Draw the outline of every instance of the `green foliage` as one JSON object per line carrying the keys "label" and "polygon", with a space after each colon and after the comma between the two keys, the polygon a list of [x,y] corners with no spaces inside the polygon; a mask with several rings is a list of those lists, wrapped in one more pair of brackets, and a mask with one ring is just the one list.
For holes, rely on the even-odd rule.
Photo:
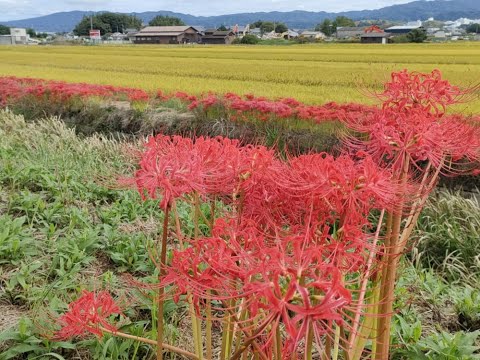
{"label": "green foliage", "polygon": [[406,35],[409,41],[413,43],[420,43],[424,42],[427,38],[427,35],[425,30],[419,29],[415,29],[411,31]]}
{"label": "green foliage", "polygon": [[330,19],[326,19],[323,21],[315,27],[315,31],[319,31],[323,32],[326,36],[332,36],[335,32],[335,28],[333,23]]}
{"label": "green foliage", "polygon": [[315,30],[316,31],[320,31],[324,33],[324,34],[328,36],[332,36],[336,31],[338,27],[356,27],[355,22],[351,19],[345,16],[337,16],[333,21],[329,19],[325,19],[320,23],[316,25]]}
{"label": "green foliage", "polygon": [[257,36],[249,34],[247,34],[241,38],[240,43],[243,44],[257,44],[261,41],[260,40]]}
{"label": "green foliage", "polygon": [[275,30],[275,24],[272,22],[268,21],[264,21],[258,20],[260,21],[257,21],[253,24],[251,24],[251,28],[260,28],[261,32],[263,33],[267,33],[271,32]]}
{"label": "green foliage", "polygon": [[354,21],[351,19],[345,16],[337,16],[333,22],[334,27],[335,29],[339,27],[354,27],[356,26]]}
{"label": "green foliage", "polygon": [[461,293],[456,293],[454,297],[455,307],[456,312],[458,317],[458,321],[462,329],[470,331],[480,330],[480,289],[476,289],[469,287],[465,287]]}
{"label": "green foliage", "polygon": [[0,23],[0,35],[10,35],[10,28],[4,25],[1,25]]}
{"label": "green foliage", "polygon": [[142,24],[141,20],[134,16],[108,12],[97,14],[92,17],[86,16],[77,24],[73,31],[75,35],[82,36],[88,36],[92,25],[93,25],[93,29],[100,30],[102,36],[108,33],[115,32],[121,32],[128,28],[133,28],[140,29]]}
{"label": "green foliage", "polygon": [[409,43],[411,42],[407,35],[398,35],[393,37],[392,36],[391,41],[394,43]]}
{"label": "green foliage", "polygon": [[185,24],[180,18],[167,16],[159,15],[157,16],[156,16],[149,22],[149,26],[184,26]]}
{"label": "green foliage", "polygon": [[29,36],[33,38],[36,38],[37,36],[35,30],[31,28],[27,28],[26,31]]}
{"label": "green foliage", "polygon": [[417,226],[415,251],[418,255],[416,259],[422,267],[432,267],[442,272],[448,277],[456,279],[461,278],[470,272],[474,273],[478,271],[479,266],[480,242],[480,205],[476,198],[468,199],[451,192],[443,191],[437,197],[430,200],[425,208]]}
{"label": "green foliage", "polygon": [[224,25],[223,24],[216,30],[221,31],[226,31],[229,29]]}
{"label": "green foliage", "polygon": [[[44,120],[37,123],[26,123],[23,118],[8,112],[0,112],[0,253],[0,303],[25,310],[25,319],[0,334],[0,359],[36,358],[61,359],[74,359],[78,348],[100,359],[127,359],[148,357],[153,350],[136,342],[106,337],[100,340],[94,338],[78,342],[52,342],[45,339],[45,335],[56,329],[52,320],[65,310],[66,304],[77,297],[82,288],[107,288],[116,296],[121,296],[125,285],[116,278],[122,272],[153,272],[148,250],[157,235],[156,223],[161,218],[157,202],[142,203],[136,192],[128,190],[112,190],[99,179],[104,176],[115,178],[131,166],[120,150],[122,144],[105,137],[80,138],[57,119]],[[128,313],[128,332],[139,335],[149,331],[150,325],[142,320],[142,309],[133,305]]]}
{"label": "green foliage", "polygon": [[275,32],[278,33],[283,33],[287,31],[288,31],[288,27],[284,24],[282,23],[278,23],[280,24],[276,24],[275,28]]}
{"label": "green foliage", "polygon": [[480,333],[479,331],[470,333],[460,332],[453,334],[444,331],[440,333],[435,333],[423,339],[421,339],[416,343],[408,346],[406,350],[397,353],[403,355],[401,359],[422,360],[473,360],[480,359],[480,347],[477,343]]}
{"label": "green foliage", "polygon": [[480,24],[478,23],[473,23],[475,24],[471,24],[466,27],[466,31],[469,33],[480,33]]}

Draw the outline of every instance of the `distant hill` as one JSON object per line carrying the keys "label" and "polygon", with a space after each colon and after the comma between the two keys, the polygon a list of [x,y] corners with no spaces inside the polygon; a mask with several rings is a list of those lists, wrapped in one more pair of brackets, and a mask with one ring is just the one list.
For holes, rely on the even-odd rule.
{"label": "distant hill", "polygon": [[[454,20],[462,17],[475,18],[480,18],[480,0],[440,0],[428,1],[422,0],[400,5],[395,5],[373,10],[351,11],[336,13],[299,11],[283,12],[268,12],[246,13],[204,17],[166,11],[155,11],[139,13],[134,13],[146,23],[157,15],[167,15],[181,18],[184,22],[190,25],[198,25],[209,27],[214,26],[252,23],[258,20],[268,20],[280,22],[284,22],[293,28],[310,28],[325,19],[343,15],[356,20],[372,20],[379,19],[395,21],[409,21],[433,17],[439,20]],[[71,31],[74,27],[84,16],[93,13],[88,11],[72,11],[68,12],[62,12],[40,17],[22,20],[2,22],[6,26],[31,27],[38,31],[61,32]]]}

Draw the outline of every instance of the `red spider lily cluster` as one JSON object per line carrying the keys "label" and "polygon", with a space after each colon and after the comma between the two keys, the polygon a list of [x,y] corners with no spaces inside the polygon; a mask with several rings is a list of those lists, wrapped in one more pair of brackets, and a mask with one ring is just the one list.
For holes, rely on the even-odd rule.
{"label": "red spider lily cluster", "polygon": [[[454,164],[477,164],[480,159],[480,134],[478,125],[460,116],[445,115],[445,109],[467,93],[441,79],[439,72],[420,74],[403,71],[394,74],[381,95],[384,106],[353,116],[349,109],[337,116],[360,138],[347,138],[344,154],[336,158],[326,153],[281,158],[274,151],[263,146],[241,145],[239,141],[222,138],[189,138],[159,135],[148,140],[139,158],[138,169],[129,183],[135,186],[143,198],[157,199],[165,214],[163,250],[167,248],[167,234],[172,234],[168,246],[173,253],[168,262],[165,253],[160,261],[159,298],[170,296],[176,301],[184,299],[191,304],[198,318],[223,322],[226,349],[237,360],[247,349],[264,359],[291,359],[311,356],[314,343],[325,358],[330,358],[331,343],[345,351],[345,358],[358,359],[369,352],[361,347],[363,336],[376,341],[375,360],[387,359],[397,263],[428,195],[432,190],[441,172],[454,174]],[[221,97],[211,94],[198,98],[180,92],[176,97],[206,111],[220,103],[224,108],[245,113],[294,118],[315,108],[286,99],[275,102],[251,96],[241,97],[231,94]],[[73,335],[102,320],[89,318],[91,313],[74,310],[83,306],[73,303],[71,329]],[[178,201],[190,203],[195,224],[194,235],[184,232],[177,211]],[[209,230],[200,230],[198,223],[201,214],[209,225]],[[210,205],[209,219],[200,211],[202,203]],[[369,321],[367,312],[376,314],[375,320]],[[116,307],[106,307],[112,309],[101,314],[115,313]],[[376,224],[372,214],[382,214]],[[202,346],[196,355],[202,358]],[[383,213],[388,215],[384,225]]]}
{"label": "red spider lily cluster", "polygon": [[[176,249],[162,285],[172,285],[174,298],[190,294],[199,314],[201,305],[208,300],[215,300],[225,305],[220,309],[229,317],[228,308],[242,305],[248,315],[243,321],[243,332],[255,333],[255,339],[262,347],[268,350],[281,323],[288,335],[283,344],[282,354],[294,353],[310,328],[318,339],[329,331],[333,321],[342,322],[342,311],[352,303],[352,296],[344,279],[345,275],[357,273],[365,264],[369,253],[378,251],[370,242],[368,214],[375,208],[389,206],[395,200],[395,188],[390,181],[390,173],[377,167],[369,156],[357,161],[347,156],[335,158],[327,154],[313,154],[290,158],[286,161],[276,158],[273,151],[261,146],[240,146],[237,141],[220,138],[196,140],[158,135],[147,142],[135,179],[139,191],[144,197],[161,198],[160,207],[166,209],[179,199],[186,200],[198,198],[207,203],[220,199],[231,209],[216,219],[210,236],[188,239],[182,244],[187,247]],[[177,234],[183,240],[185,234]]]}
{"label": "red spider lily cluster", "polygon": [[375,107],[357,104],[338,104],[333,102],[322,105],[308,105],[291,98],[273,100],[262,97],[256,97],[252,95],[241,96],[233,93],[222,95],[210,93],[198,96],[180,92],[165,95],[161,90],[154,95],[140,89],[80,83],[71,83],[40,79],[9,77],[0,77],[0,106],[4,107],[13,104],[17,101],[26,98],[55,100],[65,102],[71,99],[84,99],[94,97],[110,100],[127,100],[133,102],[148,102],[154,105],[160,104],[173,98],[183,101],[189,110],[202,111],[207,113],[212,110],[220,108],[229,115],[231,120],[246,120],[250,121],[259,119],[263,121],[285,119],[306,121],[316,123],[339,120],[346,118],[356,118],[375,112]]}
{"label": "red spider lily cluster", "polygon": [[101,328],[114,332],[117,330],[115,326],[111,325],[108,319],[111,315],[120,314],[120,309],[115,303],[113,299],[108,292],[103,291],[96,294],[88,291],[83,291],[82,296],[78,299],[70,304],[68,312],[59,318],[58,321],[62,328],[56,333],[55,338],[61,340],[79,336],[84,336],[88,334],[94,334],[101,337],[104,331]]}
{"label": "red spider lily cluster", "polygon": [[[189,110],[200,110],[208,113],[209,110],[220,108],[227,112],[232,120],[260,120],[265,121],[269,120],[288,119],[307,121],[317,123],[328,121],[340,120],[346,118],[355,118],[368,115],[375,112],[375,108],[371,106],[356,104],[339,104],[332,102],[322,105],[309,105],[301,103],[292,98],[286,98],[275,100],[268,99],[264,97],[256,97],[251,94],[242,96],[232,93],[227,93],[223,95],[219,95],[211,93],[198,97],[181,92],[177,92],[173,96],[188,104]],[[159,97],[166,98],[161,93]]]}
{"label": "red spider lily cluster", "polygon": [[15,102],[17,100],[30,96],[37,98],[42,98],[47,97],[51,100],[66,101],[73,98],[80,98],[97,97],[109,99],[126,99],[132,101],[148,101],[150,97],[145,91],[138,89],[121,87],[117,87],[106,85],[97,85],[81,83],[69,83],[61,81],[28,78],[6,77],[0,77],[0,106],[5,106]]}
{"label": "red spider lily cluster", "polygon": [[411,167],[421,171],[424,163],[428,162],[435,168],[447,174],[461,170],[454,165],[460,161],[463,166],[466,162],[474,164],[479,160],[480,136],[479,118],[468,118],[458,115],[445,115],[448,106],[457,103],[471,92],[453,86],[447,81],[441,78],[441,74],[437,69],[430,74],[403,71],[392,74],[392,80],[385,85],[385,90],[377,96],[383,101],[383,107],[371,115],[357,118],[346,116],[343,120],[349,128],[367,135],[367,139],[363,138],[361,142],[353,138],[349,145],[354,148],[360,149],[370,154],[377,162],[400,171],[407,160]]}

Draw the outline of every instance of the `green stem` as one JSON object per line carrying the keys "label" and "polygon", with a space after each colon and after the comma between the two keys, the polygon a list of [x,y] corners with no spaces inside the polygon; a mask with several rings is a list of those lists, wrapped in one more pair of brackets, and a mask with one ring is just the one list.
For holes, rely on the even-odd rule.
{"label": "green stem", "polygon": [[[164,328],[163,323],[164,301],[164,288],[162,285],[158,290],[157,309],[158,307],[157,316],[157,360],[163,360],[163,344]],[[170,207],[168,206],[165,211],[164,215],[163,230],[161,245],[160,268],[159,281],[160,283],[165,275],[166,260],[167,250],[167,243],[168,227],[169,213]]]}

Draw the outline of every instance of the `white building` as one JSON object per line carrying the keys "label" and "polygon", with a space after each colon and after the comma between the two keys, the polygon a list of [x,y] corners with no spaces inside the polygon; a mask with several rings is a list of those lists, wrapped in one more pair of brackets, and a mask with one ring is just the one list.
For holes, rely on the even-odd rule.
{"label": "white building", "polygon": [[26,29],[22,28],[10,28],[10,35],[1,35],[0,38],[0,45],[27,45],[29,42],[30,38],[26,31]]}

